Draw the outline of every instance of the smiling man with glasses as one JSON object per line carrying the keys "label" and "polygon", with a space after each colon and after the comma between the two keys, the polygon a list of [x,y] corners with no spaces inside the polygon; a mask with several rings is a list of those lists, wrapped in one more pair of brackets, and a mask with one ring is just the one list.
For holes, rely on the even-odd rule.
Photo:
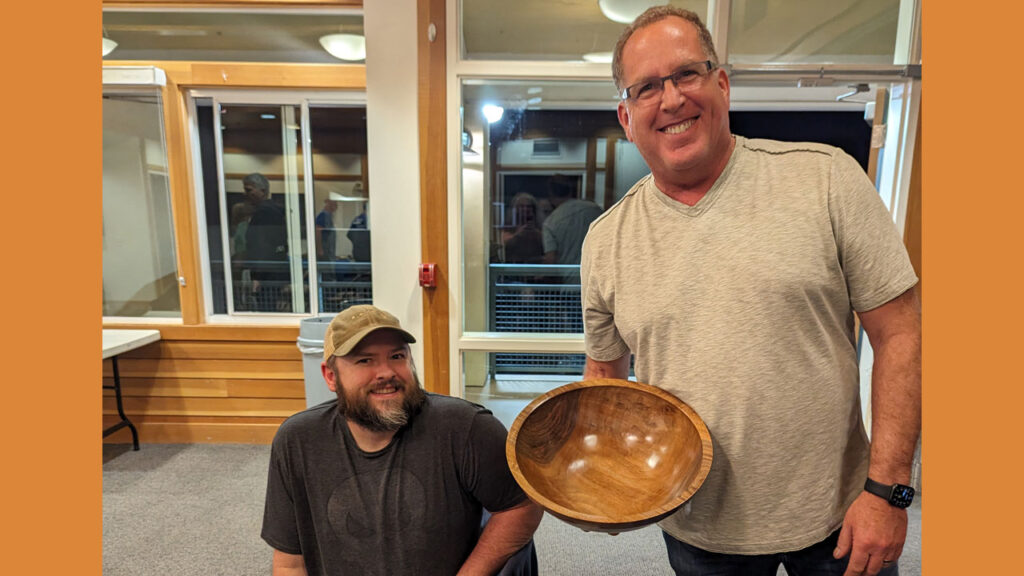
{"label": "smiling man with glasses", "polygon": [[[708,30],[694,13],[666,6],[649,9],[622,33],[613,56],[613,76],[620,93],[618,120],[652,171],[591,225],[583,249],[581,269],[587,362],[584,377],[627,377],[632,355],[637,379],[666,389],[694,407],[711,429],[715,455],[707,480],[683,510],[661,522],[671,565],[678,575],[774,576],[782,563],[790,574],[894,576],[906,534],[910,471],[920,424],[920,311],[914,288],[918,280],[887,209],[861,167],[843,151],[820,144],[748,139],[731,134],[728,113],[731,82],[719,63]],[[872,383],[872,443],[868,442],[861,416],[854,316],[856,311],[876,353]]]}

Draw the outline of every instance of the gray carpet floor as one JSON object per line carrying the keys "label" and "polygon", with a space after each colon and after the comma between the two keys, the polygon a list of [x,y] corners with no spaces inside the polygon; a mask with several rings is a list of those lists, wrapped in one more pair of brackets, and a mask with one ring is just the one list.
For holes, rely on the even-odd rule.
{"label": "gray carpet floor", "polygon": [[[145,445],[136,453],[127,445],[104,445],[103,484],[103,574],[111,576],[242,576],[270,574],[271,549],[259,538],[270,446],[229,444]],[[587,533],[546,515],[535,537],[541,573],[555,575],[604,574],[628,576],[671,576],[660,531],[654,526],[613,536],[597,533]],[[899,572],[904,576],[920,575],[920,504],[910,508],[910,528]]]}

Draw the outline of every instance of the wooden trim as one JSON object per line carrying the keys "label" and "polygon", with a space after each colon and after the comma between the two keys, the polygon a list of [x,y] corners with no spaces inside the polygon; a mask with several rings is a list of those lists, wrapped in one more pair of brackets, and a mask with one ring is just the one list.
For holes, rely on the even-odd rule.
{"label": "wooden trim", "polygon": [[239,325],[223,325],[205,324],[189,326],[147,323],[143,321],[136,323],[104,323],[103,328],[128,329],[155,329],[160,331],[162,340],[267,341],[284,341],[295,343],[299,333],[298,318],[293,326]]}
{"label": "wooden trim", "polygon": [[175,234],[175,247],[178,276],[184,279],[184,284],[178,286],[183,324],[197,325],[204,321],[202,283],[195,202],[191,180],[192,169],[185,95],[176,82],[173,75],[168,74],[167,84],[162,89],[163,105],[167,152],[168,174]]}
{"label": "wooden trim", "polygon": [[593,201],[595,196],[596,186],[595,182],[597,169],[596,153],[597,149],[597,140],[594,136],[587,139],[586,158],[586,184],[584,194],[584,199]]}
{"label": "wooden trim", "polygon": [[263,360],[301,360],[302,356],[294,341],[248,342],[218,341],[213,342],[174,340],[162,340],[152,344],[121,354],[119,358],[137,358],[226,359],[253,358]]}
{"label": "wooden trim", "polygon": [[[132,419],[133,415],[174,416],[209,416],[232,417],[241,414],[248,417],[275,417],[286,418],[306,408],[304,399],[286,398],[224,398],[190,397],[175,398],[171,397],[123,397],[124,412]],[[115,397],[103,397],[103,415],[117,414]]]}
{"label": "wooden trim", "polygon": [[[303,379],[272,379],[200,378],[147,378],[121,378],[123,397],[143,397],[148,396],[171,397],[264,398],[305,398],[305,383]],[[113,385],[113,378],[108,376],[103,379],[104,385]],[[104,390],[104,395],[111,396],[115,393],[111,390]]]}
{"label": "wooden trim", "polygon": [[917,287],[919,298],[923,299],[922,240],[922,136],[922,125],[923,115],[919,115],[916,134],[909,186],[909,193],[907,205],[907,215],[904,230],[904,242],[907,248],[910,259],[919,280]]}
{"label": "wooden trim", "polygon": [[[133,424],[138,428],[140,444],[151,444],[174,443],[227,443],[270,444],[284,417],[266,417],[232,418],[209,416],[182,416],[138,415],[132,417]],[[105,444],[122,444],[131,442],[130,430],[123,429],[104,439]],[[108,426],[118,421],[117,416],[103,415],[103,425]]]}
{"label": "wooden trim", "polygon": [[[437,287],[422,290],[423,298],[424,336],[423,340],[425,364],[423,371],[425,389],[442,394],[450,394],[449,337],[449,316],[447,195],[446,48],[445,0],[417,0],[418,98],[420,169],[420,205],[422,261],[436,264]],[[433,42],[429,41],[426,32],[432,23],[437,33]]]}

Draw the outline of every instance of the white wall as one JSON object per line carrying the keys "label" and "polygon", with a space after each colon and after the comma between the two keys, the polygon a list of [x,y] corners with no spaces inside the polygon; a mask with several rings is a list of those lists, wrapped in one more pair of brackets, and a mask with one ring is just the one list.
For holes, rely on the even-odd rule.
{"label": "white wall", "polygon": [[[103,148],[103,279],[104,301],[115,303],[131,300],[141,303],[160,297],[156,280],[175,273],[175,260],[173,256],[173,243],[167,241],[171,220],[166,183],[166,157],[162,148],[161,111],[159,104],[105,99],[103,103],[104,125]],[[163,194],[161,201],[153,201],[156,194]],[[59,229],[60,222],[55,220],[50,225]],[[151,180],[150,172],[162,175]],[[108,312],[116,313],[119,306],[115,304],[115,309]]]}
{"label": "white wall", "polygon": [[369,164],[370,226],[373,230],[372,245],[372,272],[374,279],[374,304],[396,315],[406,329],[416,336],[419,342],[413,346],[413,355],[419,368],[423,367],[422,341],[423,333],[422,294],[416,276],[421,254],[420,227],[417,83],[418,74],[417,37],[427,32],[416,30],[417,8],[415,0],[392,0],[387,2],[365,2],[364,7],[364,27],[367,45],[367,127]]}

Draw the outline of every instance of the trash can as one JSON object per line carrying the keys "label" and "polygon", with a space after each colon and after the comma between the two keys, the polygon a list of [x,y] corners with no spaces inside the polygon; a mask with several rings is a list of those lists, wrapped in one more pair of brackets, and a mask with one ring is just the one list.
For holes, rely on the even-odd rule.
{"label": "trash can", "polygon": [[305,318],[300,321],[300,329],[297,346],[303,356],[303,362],[306,402],[307,408],[336,398],[335,393],[329,390],[321,372],[321,364],[323,360],[323,351],[324,339],[327,327],[335,315],[331,314],[323,314],[317,317]]}

